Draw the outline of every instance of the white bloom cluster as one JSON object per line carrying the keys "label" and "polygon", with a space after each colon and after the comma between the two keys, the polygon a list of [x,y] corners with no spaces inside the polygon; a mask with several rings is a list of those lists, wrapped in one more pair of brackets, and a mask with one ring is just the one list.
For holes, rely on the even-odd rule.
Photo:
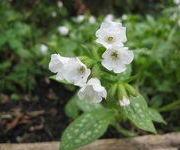
{"label": "white bloom cluster", "polygon": [[107,93],[105,88],[102,86],[101,85],[100,80],[96,78],[92,78],[87,82],[89,76],[91,72],[90,69],[87,68],[85,64],[84,64],[77,58],[63,57],[58,54],[52,54],[51,56],[51,60],[49,64],[49,68],[51,72],[57,73],[56,75],[56,79],[59,80],[65,80],[72,83],[82,88],[80,90],[78,93],[79,98],[82,99],[87,98],[91,98],[93,102],[98,102],[102,101],[103,98],[106,98]]}
{"label": "white bloom cluster", "polygon": [[[59,80],[65,80],[74,84],[75,85],[79,86],[81,88],[78,93],[79,98],[82,99],[88,98],[97,103],[101,102],[103,98],[106,98],[107,94],[107,93],[106,89],[102,86],[100,80],[96,78],[92,78],[88,79],[91,73],[91,70],[87,68],[85,64],[84,64],[77,58],[63,57],[58,54],[52,54],[51,56],[51,60],[49,64],[49,68],[52,72],[57,73],[56,75],[56,79]],[[126,35],[126,28],[121,26],[123,25],[120,23],[115,22],[111,21],[106,21],[101,24],[100,30],[99,28],[96,32],[96,37],[98,38],[96,41],[101,44],[106,48],[106,50],[102,55],[103,60],[101,61],[102,66],[115,73],[120,73],[125,71],[127,67],[126,65],[131,63],[133,59],[134,56],[132,51],[129,51],[127,47],[124,47],[124,42],[128,41],[127,40]],[[130,102],[129,102],[128,98],[123,96],[122,100],[119,100],[120,105],[123,106],[128,106]],[[64,27],[62,28],[61,26],[61,29],[65,29]]]}
{"label": "white bloom cluster", "polygon": [[65,26],[59,26],[58,28],[58,32],[62,35],[67,35],[69,33],[69,29]]}
{"label": "white bloom cluster", "polygon": [[[122,26],[122,24],[121,23],[113,22],[112,20],[108,20],[108,21],[103,22],[100,27],[101,28],[96,31],[96,35],[97,39],[96,42],[102,44],[106,49],[102,56],[103,59],[101,63],[105,68],[116,73],[121,73],[125,71],[126,69],[128,64],[129,64],[133,61],[134,55],[132,51],[129,51],[127,47],[124,47],[124,42],[128,41],[127,40],[126,33],[126,28]],[[123,104],[124,100],[126,102],[123,97],[123,100],[120,100],[120,104],[121,102],[123,107],[129,105],[129,103],[124,103],[124,106]]]}
{"label": "white bloom cluster", "polygon": [[100,29],[99,28],[96,32],[97,39],[96,42],[101,44],[106,48],[107,48],[103,55],[102,54],[103,59],[102,61],[102,65],[109,70],[111,70],[115,72],[116,73],[120,73],[125,71],[126,69],[126,65],[131,63],[133,59],[134,56],[132,51],[129,51],[128,48],[124,47],[124,42],[128,41],[127,40],[126,35],[126,28],[121,26],[123,25],[120,23],[114,22],[112,21],[102,22]]}

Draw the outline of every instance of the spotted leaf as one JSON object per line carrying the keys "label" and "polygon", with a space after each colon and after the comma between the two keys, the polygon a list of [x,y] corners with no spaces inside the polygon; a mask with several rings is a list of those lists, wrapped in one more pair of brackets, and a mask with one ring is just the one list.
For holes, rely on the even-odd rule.
{"label": "spotted leaf", "polygon": [[63,134],[61,139],[60,150],[73,150],[82,146],[90,143],[97,139],[104,134],[108,126],[111,122],[114,116],[111,110],[107,109],[101,109],[103,108],[94,111],[88,112],[87,112],[82,115],[70,124],[66,129]]}
{"label": "spotted leaf", "polygon": [[134,125],[143,130],[151,132],[156,133],[156,131],[152,121],[152,118],[149,112],[149,110],[146,102],[142,96],[137,96],[139,97],[131,97],[130,100],[130,105],[125,107],[122,107],[123,113]]}

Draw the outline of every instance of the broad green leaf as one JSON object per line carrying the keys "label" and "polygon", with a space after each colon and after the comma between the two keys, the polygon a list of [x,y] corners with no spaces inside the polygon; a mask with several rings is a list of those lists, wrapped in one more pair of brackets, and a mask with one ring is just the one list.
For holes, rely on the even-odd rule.
{"label": "broad green leaf", "polygon": [[161,96],[157,95],[155,96],[153,96],[150,101],[149,104],[150,106],[154,108],[158,108],[162,105],[163,101]]}
{"label": "broad green leaf", "polygon": [[97,103],[93,103],[91,100],[87,99],[80,100],[77,96],[77,101],[76,102],[78,106],[81,110],[85,112],[92,111],[96,109],[103,108],[103,106],[102,105]]}
{"label": "broad green leaf", "polygon": [[93,111],[97,109],[103,108],[104,107],[100,104],[94,103],[90,100],[86,99],[80,100],[77,95],[76,95],[72,97],[66,105],[65,107],[65,111],[66,115],[74,119],[77,118],[78,115],[80,110],[82,110],[84,112]]}
{"label": "broad green leaf", "polygon": [[152,119],[149,113],[149,108],[148,110],[147,104],[143,97],[142,96],[138,96],[136,97],[131,97],[130,100],[130,105],[125,107],[122,107],[123,112],[126,117],[136,126],[141,129],[151,132],[156,133],[156,131],[153,124]]}
{"label": "broad green leaf", "polygon": [[150,108],[149,109],[149,113],[153,121],[166,124],[165,120],[164,120],[159,112],[154,109]]}
{"label": "broad green leaf", "polygon": [[108,126],[111,122],[114,116],[111,110],[107,109],[98,109],[98,110],[87,112],[82,115],[70,124],[66,129],[63,134],[61,139],[60,150],[74,150],[82,146],[90,143],[102,136],[107,129]]}
{"label": "broad green leaf", "polygon": [[67,116],[73,118],[73,119],[77,118],[80,110],[79,109],[76,103],[76,101],[77,97],[75,96],[73,96],[68,102],[65,107],[65,112]]}

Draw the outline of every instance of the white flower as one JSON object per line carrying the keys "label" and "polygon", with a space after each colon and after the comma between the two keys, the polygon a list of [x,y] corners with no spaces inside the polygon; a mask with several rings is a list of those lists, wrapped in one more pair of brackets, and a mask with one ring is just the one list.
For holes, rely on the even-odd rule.
{"label": "white flower", "polygon": [[46,45],[42,44],[41,43],[40,50],[41,54],[47,54],[48,50],[48,47]]}
{"label": "white flower", "polygon": [[90,16],[89,18],[89,22],[90,24],[94,24],[96,22],[96,18],[94,16]]}
{"label": "white flower", "polygon": [[174,2],[176,5],[180,5],[180,0],[174,0]]}
{"label": "white flower", "polygon": [[128,106],[130,103],[129,99],[125,96],[123,96],[122,100],[119,100],[119,104],[122,106]]}
{"label": "white flower", "polygon": [[101,44],[107,48],[113,45],[122,45],[124,44],[122,43],[127,41],[126,34],[126,28],[121,26],[123,25],[120,23],[109,21],[107,22],[103,22],[100,27],[101,28],[96,31],[96,36],[98,39],[97,38],[96,42]]}
{"label": "white flower", "polygon": [[128,15],[124,14],[122,16],[122,20],[126,20],[128,17]]}
{"label": "white flower", "polygon": [[51,16],[52,14],[52,17],[56,17],[57,15],[57,13],[56,12],[52,12]]}
{"label": "white flower", "polygon": [[126,65],[131,63],[134,57],[133,52],[128,50],[128,48],[126,47],[116,46],[112,46],[112,47],[107,49],[104,53],[103,52],[102,58],[103,56],[102,65],[109,70],[111,70],[115,72],[116,73],[120,73],[125,71],[126,69]]}
{"label": "white flower", "polygon": [[110,21],[114,20],[114,15],[112,14],[107,14],[104,19],[104,21]]}
{"label": "white flower", "polygon": [[[65,66],[68,62],[70,58],[66,57],[63,57],[58,54],[53,54],[52,53],[51,58],[49,65],[49,70],[54,73],[62,72],[65,67]],[[64,78],[64,77],[59,78],[61,77],[58,78],[61,80],[65,79]]]}
{"label": "white flower", "polygon": [[67,35],[69,33],[69,29],[65,26],[60,26],[59,25],[58,30],[61,35]]}
{"label": "white flower", "polygon": [[84,19],[84,15],[78,15],[77,18],[77,22],[81,23]]}
{"label": "white flower", "polygon": [[88,68],[77,58],[75,58],[63,57],[58,54],[52,54],[51,56],[51,60],[49,64],[49,70],[55,73],[57,73],[56,78],[58,80],[65,80],[69,82],[73,83],[78,86],[82,86],[86,83],[87,79],[90,74],[90,69],[86,69]]}
{"label": "white flower", "polygon": [[78,97],[81,99],[85,99],[87,98],[91,100],[96,103],[100,103],[104,97],[105,99],[107,95],[106,89],[101,85],[101,84],[99,79],[95,78],[91,78],[87,83],[88,84],[86,84],[80,89],[78,93]]}
{"label": "white flower", "polygon": [[89,76],[91,72],[90,69],[87,69],[86,65],[81,62],[78,58],[70,58],[68,62],[64,67],[65,67],[63,71],[63,72],[58,73],[60,74],[60,78],[62,75],[66,81],[67,79],[67,81],[75,84],[76,85],[81,87],[82,86],[86,83]]}
{"label": "white flower", "polygon": [[63,2],[62,1],[58,1],[57,4],[59,8],[62,8],[63,6]]}

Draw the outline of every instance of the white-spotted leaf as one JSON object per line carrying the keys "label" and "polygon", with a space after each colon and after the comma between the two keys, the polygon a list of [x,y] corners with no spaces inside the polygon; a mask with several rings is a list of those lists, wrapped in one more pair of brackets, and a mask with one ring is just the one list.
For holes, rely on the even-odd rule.
{"label": "white-spotted leaf", "polygon": [[130,100],[130,105],[125,107],[122,107],[123,112],[124,114],[134,125],[143,130],[151,132],[156,133],[156,131],[152,121],[151,115],[149,114],[149,110],[147,106],[147,104],[143,97],[141,96],[137,96],[139,97],[131,97]]}
{"label": "white-spotted leaf", "polygon": [[67,116],[73,118],[73,119],[77,118],[80,110],[79,111],[79,107],[78,107],[76,102],[77,96],[73,96],[68,102],[65,107],[65,112]]}
{"label": "white-spotted leaf", "polygon": [[166,124],[166,122],[162,117],[160,113],[154,109],[150,108],[149,109],[149,113],[150,115],[152,120],[159,123],[163,123]]}
{"label": "white-spotted leaf", "polygon": [[98,110],[87,112],[82,115],[70,124],[66,129],[63,134],[61,139],[60,150],[74,150],[82,146],[90,143],[102,136],[106,130],[108,126],[111,122],[113,118],[114,115],[113,114],[109,109],[98,109]]}
{"label": "white-spotted leaf", "polygon": [[86,112],[91,111],[92,111],[96,109],[103,108],[103,106],[99,103],[94,103],[90,100],[86,99],[81,100],[79,99],[78,98],[76,102],[78,106],[82,111]]}

